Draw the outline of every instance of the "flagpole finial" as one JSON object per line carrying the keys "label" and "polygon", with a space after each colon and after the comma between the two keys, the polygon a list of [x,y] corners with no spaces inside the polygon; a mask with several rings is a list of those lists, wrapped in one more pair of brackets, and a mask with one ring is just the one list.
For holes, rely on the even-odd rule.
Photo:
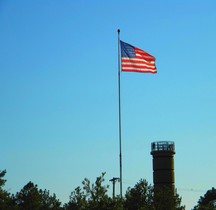
{"label": "flagpole finial", "polygon": [[117,32],[120,33],[120,29],[118,29]]}

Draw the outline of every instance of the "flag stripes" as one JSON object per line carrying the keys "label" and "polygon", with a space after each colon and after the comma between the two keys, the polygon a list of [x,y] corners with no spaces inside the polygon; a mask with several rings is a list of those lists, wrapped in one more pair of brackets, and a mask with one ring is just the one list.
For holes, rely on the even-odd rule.
{"label": "flag stripes", "polygon": [[121,41],[121,48],[122,66],[122,71],[125,72],[131,72],[150,73],[154,74],[158,72],[157,71],[155,64],[155,58],[146,52],[140,49]]}

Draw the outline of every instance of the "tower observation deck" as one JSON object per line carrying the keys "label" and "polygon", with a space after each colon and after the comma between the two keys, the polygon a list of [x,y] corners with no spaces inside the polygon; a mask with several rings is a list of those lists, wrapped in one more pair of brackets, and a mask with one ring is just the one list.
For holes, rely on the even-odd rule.
{"label": "tower observation deck", "polygon": [[161,141],[157,142],[153,142],[151,145],[151,154],[153,157],[153,178],[154,186],[155,188],[164,186],[168,187],[174,191],[175,187],[174,165],[175,146],[174,142],[168,141]]}

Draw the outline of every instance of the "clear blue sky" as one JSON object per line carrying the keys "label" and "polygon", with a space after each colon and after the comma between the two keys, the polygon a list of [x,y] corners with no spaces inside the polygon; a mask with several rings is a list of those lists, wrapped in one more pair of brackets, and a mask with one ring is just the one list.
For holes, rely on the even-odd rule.
{"label": "clear blue sky", "polygon": [[0,0],[0,154],[0,170],[7,169],[7,182],[6,189],[13,193],[19,191],[28,181],[32,181],[43,189],[47,189],[56,194],[63,203],[68,201],[70,194],[86,176],[92,181],[103,172],[107,172],[106,180],[119,175],[118,110],[118,93],[117,70],[118,66],[117,29],[121,28],[121,39],[148,52],[156,57],[158,74],[154,75],[148,74],[122,73],[122,120],[123,162],[123,191],[145,177],[152,184],[152,158],[150,154],[151,141],[173,140],[176,145],[175,166],[176,186],[188,210],[194,206],[201,195],[215,185],[216,179],[215,155],[216,141],[216,52],[216,0],[148,1],[139,0],[131,1],[93,1],[45,0],[32,1],[26,0],[12,1]]}

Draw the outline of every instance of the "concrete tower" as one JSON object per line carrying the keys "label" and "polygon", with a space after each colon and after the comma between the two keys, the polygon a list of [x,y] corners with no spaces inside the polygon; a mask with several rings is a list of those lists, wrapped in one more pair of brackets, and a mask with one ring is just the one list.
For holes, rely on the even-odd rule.
{"label": "concrete tower", "polygon": [[174,166],[174,162],[175,146],[174,142],[165,141],[161,141],[159,142],[153,142],[151,145],[151,154],[153,157],[153,180],[155,189],[158,188],[165,187],[169,187],[174,193],[175,185]]}

